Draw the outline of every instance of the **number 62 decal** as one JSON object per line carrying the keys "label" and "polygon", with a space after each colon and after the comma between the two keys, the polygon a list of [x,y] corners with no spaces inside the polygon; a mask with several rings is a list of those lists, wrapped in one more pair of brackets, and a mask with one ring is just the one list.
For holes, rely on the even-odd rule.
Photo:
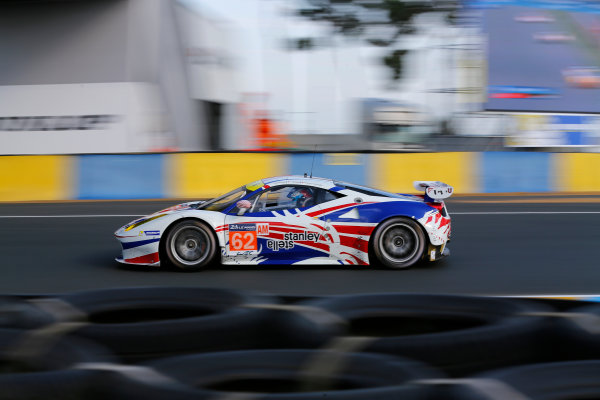
{"label": "number 62 decal", "polygon": [[236,224],[229,224],[228,228],[229,252],[240,252],[257,251],[257,235],[268,235],[268,224],[242,223],[238,223]]}
{"label": "number 62 decal", "polygon": [[269,236],[269,223],[237,223],[235,224],[229,224],[228,226],[229,252],[240,252],[257,251],[257,236],[265,237]]}
{"label": "number 62 decal", "polygon": [[257,251],[257,231],[247,231],[243,232],[237,231],[229,231],[229,251]]}

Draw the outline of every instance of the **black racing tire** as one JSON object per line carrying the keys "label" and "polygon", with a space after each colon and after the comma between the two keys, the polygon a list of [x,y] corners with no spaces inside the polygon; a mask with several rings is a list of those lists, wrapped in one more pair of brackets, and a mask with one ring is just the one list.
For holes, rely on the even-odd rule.
{"label": "black racing tire", "polygon": [[37,399],[54,400],[99,400],[107,397],[100,396],[97,390],[103,386],[101,382],[103,374],[96,371],[90,371],[71,369],[73,370],[62,370],[39,372],[18,373],[8,374],[0,374],[0,400],[33,400]]}
{"label": "black racing tire", "polygon": [[[278,303],[278,297],[225,289],[184,287],[149,287],[141,288],[108,289],[63,295],[61,299],[84,313],[90,323],[76,330],[72,334],[98,342],[109,348],[125,361],[137,361],[192,352],[206,352],[266,347],[269,341],[273,339],[268,322],[271,312],[267,306]],[[265,304],[268,308],[256,308],[251,305]]]}
{"label": "black racing tire", "polygon": [[217,251],[218,244],[214,233],[208,225],[201,221],[193,219],[188,219],[182,221],[176,222],[169,228],[164,239],[164,243],[161,241],[164,256],[166,256],[167,265],[172,266],[184,271],[198,271],[203,269],[209,264],[214,261]]}
{"label": "black racing tire", "polygon": [[0,329],[0,375],[38,372],[65,369],[79,363],[94,362],[115,362],[116,358],[110,350],[96,343],[79,338],[52,335],[30,330]]}
{"label": "black racing tire", "polygon": [[370,244],[372,254],[379,263],[385,267],[393,269],[405,269],[411,267],[421,259],[426,248],[427,240],[424,232],[419,223],[409,218],[398,217],[386,220],[377,227]]}
{"label": "black racing tire", "polygon": [[600,399],[600,360],[589,360],[587,361],[577,361],[534,364],[503,369],[482,374],[463,381],[459,381],[440,389],[439,398],[451,400],[487,400],[502,399],[555,400],[590,399]]}
{"label": "black racing tire", "polygon": [[25,298],[12,297],[8,296],[0,297],[0,328],[19,329],[30,329],[35,328],[55,322],[55,317],[49,313],[37,307],[34,303],[29,301]]}
{"label": "black racing tire", "polygon": [[551,333],[556,355],[554,361],[578,360],[591,359],[600,359],[600,326],[598,322],[600,319],[600,305],[596,304],[590,304],[572,308],[562,313],[558,313],[552,320],[553,326]]}
{"label": "black racing tire", "polygon": [[197,388],[200,398],[236,398],[235,394],[245,393],[254,400],[301,399],[357,400],[362,399],[410,399],[425,398],[425,394],[429,388],[415,384],[415,380],[442,378],[440,373],[419,362],[402,358],[382,355],[311,350],[254,350],[190,355],[160,360],[147,364],[151,368],[184,384]]}
{"label": "black racing tire", "polygon": [[[339,296],[298,303],[299,309],[313,310],[312,315],[297,311],[282,313],[279,317],[281,336],[286,337],[290,346],[309,348],[331,348],[334,339],[361,337],[369,338],[353,350],[402,356],[418,360],[441,370],[452,376],[461,376],[519,363],[536,362],[548,351],[545,339],[550,318],[543,315],[552,309],[545,305],[521,300],[445,295],[393,294],[368,294]],[[320,317],[316,310],[322,311]]]}

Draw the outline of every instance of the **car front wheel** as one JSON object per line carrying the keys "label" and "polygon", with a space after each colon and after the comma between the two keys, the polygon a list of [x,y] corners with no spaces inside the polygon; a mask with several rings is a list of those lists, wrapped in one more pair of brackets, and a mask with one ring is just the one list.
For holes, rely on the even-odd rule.
{"label": "car front wheel", "polygon": [[373,238],[372,247],[373,253],[378,261],[385,267],[396,269],[403,269],[408,268],[415,264],[422,256],[425,249],[426,239],[423,230],[417,222],[407,218],[393,218],[381,224],[377,229]]}
{"label": "car front wheel", "polygon": [[187,220],[175,224],[168,232],[165,243],[164,250],[170,264],[180,269],[188,271],[195,271],[204,268],[207,264],[213,260],[216,250],[216,241],[210,228],[200,221]]}

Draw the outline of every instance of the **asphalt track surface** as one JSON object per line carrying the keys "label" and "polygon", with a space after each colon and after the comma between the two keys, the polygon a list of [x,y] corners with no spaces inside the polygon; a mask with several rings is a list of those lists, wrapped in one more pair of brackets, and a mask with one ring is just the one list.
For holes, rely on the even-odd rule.
{"label": "asphalt track surface", "polygon": [[98,288],[144,286],[194,286],[245,289],[295,296],[331,295],[348,293],[387,292],[448,293],[488,295],[567,295],[600,293],[600,196],[555,196],[526,196],[466,197],[450,199],[447,203],[453,222],[453,234],[450,257],[437,263],[428,263],[406,270],[386,270],[367,267],[331,266],[268,266],[223,267],[215,264],[203,272],[189,273],[151,268],[124,268],[113,259],[120,254],[120,246],[112,235],[115,229],[138,216],[156,211],[178,201],[133,201],[0,204],[0,249],[2,257],[0,275],[0,294],[50,294]]}

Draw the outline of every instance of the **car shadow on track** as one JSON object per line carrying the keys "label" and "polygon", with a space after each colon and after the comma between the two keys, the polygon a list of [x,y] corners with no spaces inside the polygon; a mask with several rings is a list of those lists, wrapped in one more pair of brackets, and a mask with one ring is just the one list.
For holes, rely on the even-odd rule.
{"label": "car shadow on track", "polygon": [[[143,272],[179,272],[183,273],[196,272],[200,273],[204,271],[272,271],[297,270],[307,271],[314,270],[351,271],[377,270],[388,271],[392,270],[382,266],[358,265],[333,265],[329,264],[313,265],[299,265],[279,264],[257,265],[222,265],[218,263],[211,263],[206,268],[199,271],[186,271],[178,269],[175,267],[160,267],[137,265],[122,264],[116,261],[111,265],[121,270]],[[440,260],[433,263],[425,261],[421,261],[407,270],[422,269],[430,270],[442,267],[446,264],[446,260]]]}
{"label": "car shadow on track", "polygon": [[115,260],[113,260],[112,266],[120,270],[129,271],[133,271],[143,273],[157,273],[162,272],[169,271],[171,270],[160,267],[143,265],[138,265],[124,264],[120,263]]}

